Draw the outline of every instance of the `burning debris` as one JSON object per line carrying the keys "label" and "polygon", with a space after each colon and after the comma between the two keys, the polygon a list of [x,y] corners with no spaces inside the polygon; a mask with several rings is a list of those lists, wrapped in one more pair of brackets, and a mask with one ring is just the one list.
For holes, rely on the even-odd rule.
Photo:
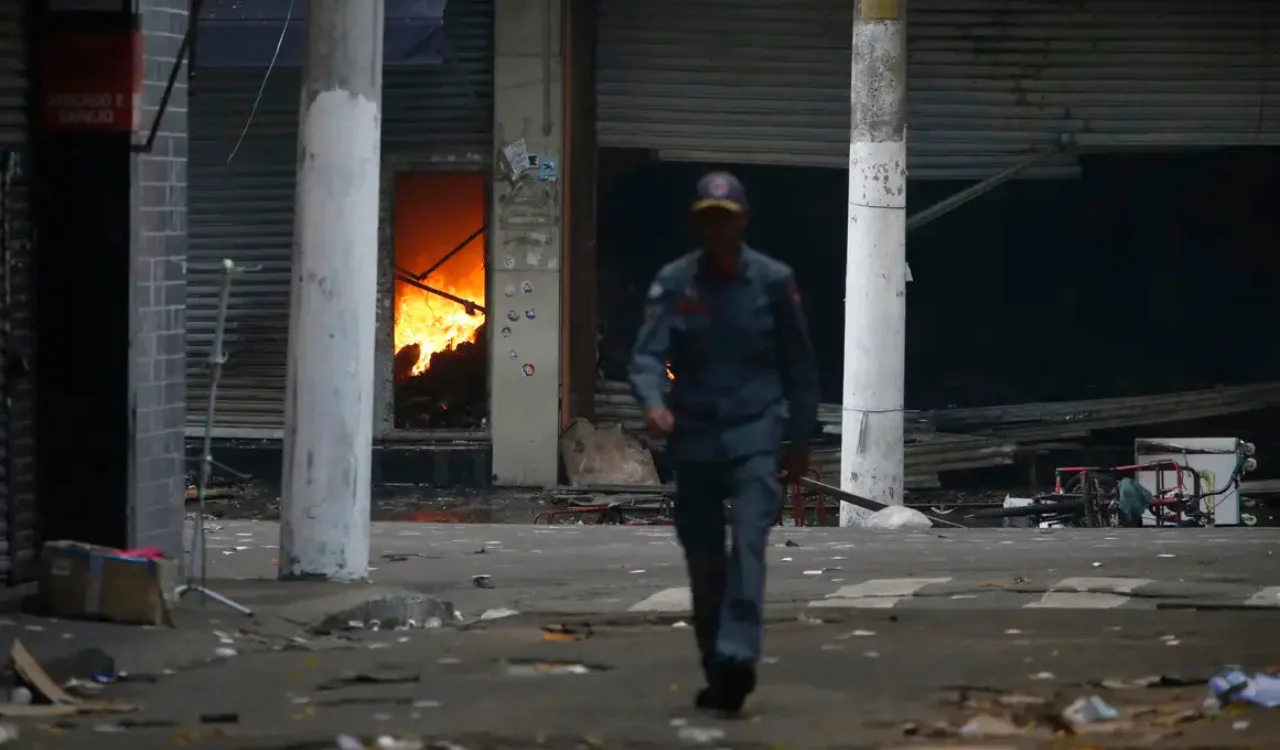
{"label": "burning debris", "polygon": [[479,173],[407,172],[396,176],[394,327],[394,395],[396,428],[424,430],[480,428],[487,416],[487,378],[485,226],[485,181]]}
{"label": "burning debris", "polygon": [[478,428],[487,417],[487,341],[483,323],[476,331],[475,339],[432,354],[427,369],[414,373],[415,365],[421,361],[421,346],[415,343],[401,348],[397,353],[395,363],[395,388],[396,426],[405,429],[455,429]]}

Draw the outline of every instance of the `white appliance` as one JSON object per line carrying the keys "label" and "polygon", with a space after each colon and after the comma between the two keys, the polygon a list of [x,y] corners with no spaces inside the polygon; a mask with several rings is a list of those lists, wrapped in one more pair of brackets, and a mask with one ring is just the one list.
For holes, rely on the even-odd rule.
{"label": "white appliance", "polygon": [[[1212,493],[1222,488],[1229,481],[1238,464],[1244,457],[1240,452],[1252,447],[1236,438],[1199,438],[1140,438],[1135,441],[1135,464],[1145,464],[1162,461],[1173,461],[1196,470],[1201,474],[1201,493]],[[1204,498],[1201,503],[1201,510],[1212,519],[1215,526],[1240,525],[1240,500],[1236,486],[1223,493]],[[1143,471],[1136,473],[1139,483],[1154,494],[1157,492],[1157,474],[1163,474],[1162,485],[1166,490],[1177,487],[1177,472],[1171,469],[1163,472]],[[1189,494],[1195,491],[1191,476],[1183,472],[1184,493]],[[1144,517],[1144,525],[1155,525],[1155,518],[1149,511]]]}

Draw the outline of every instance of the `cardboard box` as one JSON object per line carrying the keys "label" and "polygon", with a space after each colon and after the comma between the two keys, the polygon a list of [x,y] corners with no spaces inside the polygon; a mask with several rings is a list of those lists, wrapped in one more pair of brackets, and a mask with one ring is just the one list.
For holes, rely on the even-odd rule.
{"label": "cardboard box", "polygon": [[61,617],[100,620],[126,624],[172,626],[171,607],[177,581],[177,561],[122,557],[118,550],[67,541],[57,541],[44,544],[42,556],[40,595],[48,614]]}

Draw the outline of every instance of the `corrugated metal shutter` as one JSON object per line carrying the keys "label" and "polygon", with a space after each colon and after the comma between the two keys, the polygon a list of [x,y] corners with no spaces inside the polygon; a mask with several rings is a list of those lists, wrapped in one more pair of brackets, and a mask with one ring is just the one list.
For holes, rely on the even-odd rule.
{"label": "corrugated metal shutter", "polygon": [[[966,0],[910,0],[909,7],[909,165],[915,178],[978,178],[987,176],[1035,151],[1077,144],[1086,149],[1143,146],[1183,147],[1280,143],[1280,84],[1274,83],[1280,6],[1265,0]],[[799,164],[843,167],[847,162],[852,4],[849,0],[603,0],[598,76],[601,146],[653,149],[669,160]]]}
{"label": "corrugated metal shutter", "polygon": [[[202,427],[208,392],[208,359],[212,341],[220,279],[219,263],[225,257],[254,270],[237,277],[233,285],[226,344],[228,355],[218,393],[217,426],[223,434],[251,434],[251,430],[279,430],[283,426],[300,75],[299,69],[273,69],[251,122],[249,116],[266,71],[243,69],[197,69],[193,78],[190,123],[190,210],[187,328],[188,424]],[[468,0],[456,14],[446,16],[446,60],[441,66],[384,69],[383,156],[467,155],[483,159],[492,149],[492,0]],[[242,131],[246,134],[237,152],[236,145]]]}
{"label": "corrugated metal shutter", "polygon": [[4,351],[0,379],[0,464],[4,473],[0,480],[0,517],[5,525],[0,538],[0,572],[11,584],[35,580],[38,545],[34,485],[34,386],[31,368],[32,340],[32,243],[28,173],[29,135],[26,3],[0,4],[0,271],[3,275],[3,296],[0,300],[0,351]]}

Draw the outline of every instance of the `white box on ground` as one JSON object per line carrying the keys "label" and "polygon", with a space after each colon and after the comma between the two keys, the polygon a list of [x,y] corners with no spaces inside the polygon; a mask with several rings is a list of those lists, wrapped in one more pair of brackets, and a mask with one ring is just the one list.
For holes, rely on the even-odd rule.
{"label": "white box on ground", "polygon": [[[1140,438],[1135,441],[1135,464],[1145,464],[1163,461],[1175,461],[1200,473],[1202,480],[1201,492],[1213,493],[1229,481],[1238,461],[1236,450],[1238,438],[1220,438],[1199,437],[1195,438]],[[1232,487],[1227,492],[1202,499],[1201,510],[1213,519],[1215,525],[1224,526],[1240,524],[1240,502],[1237,487]],[[1140,484],[1154,494],[1157,490],[1157,474],[1163,474],[1161,485],[1167,489],[1176,487],[1177,473],[1172,469],[1164,472],[1148,471],[1138,472],[1137,477]],[[1193,479],[1184,473],[1185,492],[1189,494],[1194,491]],[[1144,515],[1144,524],[1155,524],[1155,517],[1149,512]],[[1186,450],[1174,450],[1171,446],[1178,446]]]}

